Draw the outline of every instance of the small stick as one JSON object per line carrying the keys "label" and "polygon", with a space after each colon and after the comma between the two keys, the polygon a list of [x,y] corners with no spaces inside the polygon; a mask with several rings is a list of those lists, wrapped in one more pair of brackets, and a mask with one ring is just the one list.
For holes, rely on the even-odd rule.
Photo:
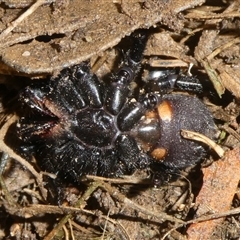
{"label": "small stick", "polygon": [[196,132],[186,130],[182,130],[181,133],[181,135],[185,138],[202,142],[206,144],[214,150],[219,156],[219,157],[223,157],[225,152],[220,146],[210,139],[204,135],[201,134]]}

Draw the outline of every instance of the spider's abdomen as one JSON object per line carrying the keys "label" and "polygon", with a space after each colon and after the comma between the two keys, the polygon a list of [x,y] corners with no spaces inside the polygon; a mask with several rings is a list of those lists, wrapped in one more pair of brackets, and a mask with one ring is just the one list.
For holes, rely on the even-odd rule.
{"label": "spider's abdomen", "polygon": [[159,116],[161,137],[158,139],[157,143],[150,153],[153,158],[166,166],[174,168],[178,168],[182,169],[200,162],[206,154],[205,147],[204,145],[198,142],[185,139],[181,136],[181,130],[188,130],[200,133],[212,139],[216,137],[217,132],[216,127],[211,114],[205,105],[198,98],[191,96],[179,94],[168,94],[163,96],[162,100],[157,109],[157,115]]}

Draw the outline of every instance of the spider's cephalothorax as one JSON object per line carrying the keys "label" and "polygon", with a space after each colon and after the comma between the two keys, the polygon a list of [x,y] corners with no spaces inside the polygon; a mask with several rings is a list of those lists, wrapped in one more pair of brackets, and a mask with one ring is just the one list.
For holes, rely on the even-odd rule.
{"label": "spider's cephalothorax", "polygon": [[[154,166],[154,171],[158,171],[156,164],[160,163],[170,167],[183,168],[199,161],[205,153],[204,148],[198,143],[183,139],[180,135],[180,129],[187,129],[200,132],[210,137],[215,134],[215,127],[211,115],[203,103],[196,97],[182,95],[164,94],[163,89],[143,90],[137,99],[133,98],[129,87],[138,72],[146,40],[145,34],[135,32],[133,48],[126,55],[124,62],[117,72],[113,75],[109,84],[104,84],[96,75],[91,73],[89,65],[85,62],[64,70],[56,77],[42,83],[34,84],[26,88],[20,95],[20,100],[32,109],[27,117],[22,117],[17,125],[19,137],[26,143],[34,147],[34,154],[41,168],[63,177],[70,177],[74,182],[78,182],[81,176],[89,174],[109,177],[130,174],[137,169]],[[165,80],[173,85],[178,82],[174,75],[170,75]]]}
{"label": "spider's cephalothorax", "polygon": [[20,95],[20,99],[28,105],[32,110],[30,116],[21,118],[17,126],[19,135],[23,141],[34,145],[36,157],[40,166],[45,170],[68,177],[69,175],[75,182],[79,181],[80,177],[87,174],[105,176],[115,176],[132,173],[136,168],[142,168],[149,164],[148,155],[143,153],[131,133],[132,129],[148,109],[152,109],[156,106],[158,96],[153,94],[146,96],[139,101],[134,101],[128,98],[130,91],[129,85],[134,78],[139,69],[139,65],[146,40],[146,36],[142,34],[136,34],[133,49],[128,53],[123,65],[117,73],[113,74],[111,83],[106,85],[98,79],[96,75],[92,74],[88,63],[84,62],[71,68],[63,70],[57,78],[53,78],[40,84],[34,84],[26,88]]}

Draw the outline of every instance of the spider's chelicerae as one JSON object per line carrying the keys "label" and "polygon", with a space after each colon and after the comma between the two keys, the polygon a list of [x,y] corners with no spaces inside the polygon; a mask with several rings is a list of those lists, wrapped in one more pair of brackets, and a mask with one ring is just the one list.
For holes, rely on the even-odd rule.
{"label": "spider's chelicerae", "polygon": [[183,77],[167,71],[156,71],[149,74],[150,78],[136,97],[129,86],[139,72],[143,52],[147,38],[143,32],[133,34],[133,44],[132,49],[125,53],[125,58],[118,71],[111,76],[110,83],[106,84],[90,71],[89,63],[84,62],[61,71],[59,75],[41,83],[35,83],[26,88],[20,95],[20,100],[31,110],[28,116],[21,117],[17,126],[19,136],[34,153],[39,165],[42,169],[55,174],[61,179],[70,178],[72,182],[78,183],[82,175],[95,175],[109,177],[116,177],[122,175],[132,174],[136,169],[151,168],[153,172],[158,172],[162,166],[181,169],[195,164],[201,160],[206,152],[200,143],[181,138],[180,129],[186,129],[199,132],[211,138],[215,135],[216,130],[212,116],[206,107],[197,97],[179,94],[170,94],[168,90],[178,86],[186,86],[191,89],[201,86],[197,79],[193,78]]}

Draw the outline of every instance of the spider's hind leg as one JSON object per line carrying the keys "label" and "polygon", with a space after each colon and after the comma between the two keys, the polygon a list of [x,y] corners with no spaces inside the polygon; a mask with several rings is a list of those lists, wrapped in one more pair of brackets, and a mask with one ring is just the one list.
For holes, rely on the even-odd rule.
{"label": "spider's hind leg", "polygon": [[146,84],[145,87],[146,92],[158,92],[162,94],[166,94],[174,90],[184,91],[191,92],[199,94],[203,93],[203,86],[200,80],[195,76],[188,76],[183,74],[179,74],[177,70],[174,69],[157,68],[149,70],[145,77]]}

